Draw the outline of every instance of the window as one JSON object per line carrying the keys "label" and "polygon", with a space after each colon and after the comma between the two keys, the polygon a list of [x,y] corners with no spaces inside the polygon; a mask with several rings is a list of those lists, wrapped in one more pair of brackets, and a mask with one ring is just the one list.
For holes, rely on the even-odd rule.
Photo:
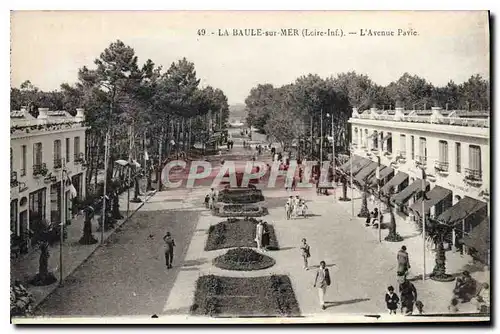
{"label": "window", "polygon": [[66,138],[66,162],[70,162],[70,138]]}
{"label": "window", "polygon": [[358,140],[358,129],[357,127],[355,128],[354,129],[353,144],[356,144]]}
{"label": "window", "polygon": [[30,225],[36,223],[40,222],[40,221],[45,219],[46,215],[45,213],[46,201],[46,187],[30,194],[29,197],[29,206],[30,214],[29,212]]}
{"label": "window", "polygon": [[469,145],[469,169],[471,174],[479,179],[481,178],[481,150],[479,146],[475,145]]}
{"label": "window", "polygon": [[404,134],[400,134],[400,155],[403,157],[407,156],[406,155],[406,136]]}
{"label": "window", "polygon": [[426,138],[422,137],[420,137],[419,154],[419,159],[421,163],[426,163],[427,159],[427,151],[426,142]]}
{"label": "window", "polygon": [[448,164],[449,166],[448,159],[448,145],[447,141],[440,140],[439,143],[439,158],[436,167],[440,170],[444,171],[448,171]]}
{"label": "window", "polygon": [[461,173],[461,143],[458,142],[457,141],[455,146],[456,148],[456,171],[457,173]]}
{"label": "window", "polygon": [[415,158],[415,145],[414,136],[411,136],[411,159],[414,160]]}
{"label": "window", "polygon": [[74,137],[74,160],[75,162],[79,160],[80,148],[80,137]]}
{"label": "window", "polygon": [[377,131],[374,131],[372,135],[373,141],[373,145],[372,149],[378,149],[378,144],[379,140],[378,135],[379,135]]}
{"label": "window", "polygon": [[53,151],[54,157],[54,168],[60,168],[62,167],[61,160],[61,141],[59,140],[55,140],[54,143],[54,153]]}
{"label": "window", "polygon": [[34,165],[38,166],[42,164],[42,143],[35,143],[33,146],[33,159]]}
{"label": "window", "polygon": [[21,176],[25,176],[26,174],[27,155],[27,147],[26,145],[22,145],[21,148],[21,154],[22,152],[21,159]]}

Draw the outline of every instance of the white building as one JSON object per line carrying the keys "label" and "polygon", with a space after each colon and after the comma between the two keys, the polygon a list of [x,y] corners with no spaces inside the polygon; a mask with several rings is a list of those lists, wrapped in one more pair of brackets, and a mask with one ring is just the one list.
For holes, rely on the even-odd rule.
{"label": "white building", "polygon": [[[490,189],[489,114],[484,112],[446,111],[436,107],[429,111],[406,111],[401,108],[385,111],[372,109],[359,113],[355,108],[351,119],[353,151],[353,178],[359,186],[367,182],[372,186],[376,185],[376,171],[378,156],[383,167],[380,172],[383,193],[387,194],[389,187],[393,186],[396,194],[391,197],[393,202],[402,214],[406,215],[411,219],[419,219],[422,209],[422,170],[425,170],[427,197],[425,204],[425,212],[432,218],[448,223],[462,225],[460,230],[468,232],[487,215]],[[350,164],[345,164],[341,168],[348,172]]]}
{"label": "white building", "polygon": [[[32,225],[44,219],[51,222],[61,222],[61,180],[64,170],[68,173],[63,178],[69,177],[77,191],[77,198],[81,199],[85,198],[85,173],[86,169],[85,154],[85,130],[83,109],[77,109],[77,113],[74,117],[65,111],[50,111],[46,108],[39,108],[37,117],[33,116],[24,107],[19,111],[11,111],[10,118],[11,139],[10,143],[11,195],[11,234],[18,236],[20,240],[26,240],[26,234]],[[69,191],[66,186],[66,219],[71,220],[71,203]]]}

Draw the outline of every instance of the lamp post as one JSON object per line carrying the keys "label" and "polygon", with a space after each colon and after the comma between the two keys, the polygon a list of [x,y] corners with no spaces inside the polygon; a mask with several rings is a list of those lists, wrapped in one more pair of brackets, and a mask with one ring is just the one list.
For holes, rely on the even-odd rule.
{"label": "lamp post", "polygon": [[66,215],[66,211],[65,186],[65,179],[64,174],[67,178],[67,173],[65,165],[65,159],[61,157],[61,214],[60,237],[60,241],[59,272],[60,276],[59,281],[59,286],[62,286],[63,278],[63,252],[64,232],[64,228]]}
{"label": "lamp post", "polygon": [[322,166],[323,158],[323,110],[321,107],[320,120],[320,166]]}
{"label": "lamp post", "polygon": [[422,173],[422,190],[423,194],[422,199],[422,206],[421,210],[422,214],[422,225],[423,247],[423,269],[422,280],[425,281],[426,277],[426,224],[425,203],[426,195],[425,197],[426,183],[426,176],[425,171],[423,165],[420,166]]}
{"label": "lamp post", "polygon": [[350,160],[350,178],[351,196],[351,201],[352,215],[354,218],[354,194],[353,175],[353,162],[354,152],[352,143],[350,143],[350,151],[351,155]]}

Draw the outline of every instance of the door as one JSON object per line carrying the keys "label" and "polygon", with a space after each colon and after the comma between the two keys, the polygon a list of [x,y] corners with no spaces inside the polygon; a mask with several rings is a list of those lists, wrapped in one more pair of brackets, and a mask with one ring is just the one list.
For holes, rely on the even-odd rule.
{"label": "door", "polygon": [[19,217],[20,226],[19,224],[19,230],[21,241],[22,246],[21,247],[21,252],[25,254],[28,250],[28,246],[27,248],[28,242],[28,217],[27,210],[25,210],[20,212]]}

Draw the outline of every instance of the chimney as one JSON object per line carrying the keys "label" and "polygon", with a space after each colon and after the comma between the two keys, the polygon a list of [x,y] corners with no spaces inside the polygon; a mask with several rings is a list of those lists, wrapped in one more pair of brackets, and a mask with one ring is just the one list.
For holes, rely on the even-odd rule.
{"label": "chimney", "polygon": [[49,110],[49,108],[38,108],[38,110],[39,114],[37,118],[40,119],[47,119],[47,113]]}

